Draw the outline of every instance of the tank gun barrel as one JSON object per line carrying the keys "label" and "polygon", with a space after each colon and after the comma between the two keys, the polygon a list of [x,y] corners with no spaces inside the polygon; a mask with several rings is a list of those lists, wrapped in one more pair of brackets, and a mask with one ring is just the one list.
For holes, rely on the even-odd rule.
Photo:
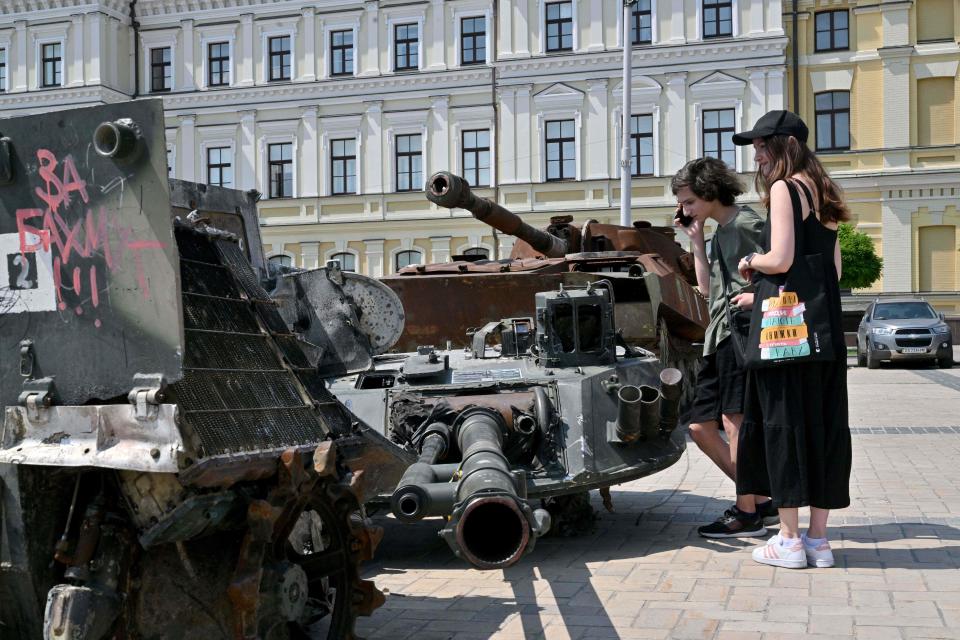
{"label": "tank gun barrel", "polygon": [[438,205],[447,208],[462,208],[470,211],[476,219],[493,227],[499,231],[513,236],[526,242],[546,257],[562,257],[568,253],[568,245],[566,241],[545,231],[535,228],[521,220],[519,216],[490,200],[472,194],[469,184],[461,177],[445,171],[434,173],[427,183],[426,193],[428,199]]}

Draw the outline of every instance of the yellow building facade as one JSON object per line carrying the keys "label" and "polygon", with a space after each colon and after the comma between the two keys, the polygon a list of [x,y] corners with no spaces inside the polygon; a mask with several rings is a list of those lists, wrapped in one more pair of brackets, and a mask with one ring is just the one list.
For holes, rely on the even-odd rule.
{"label": "yellow building facade", "polygon": [[960,3],[956,0],[889,0],[881,1],[787,0],[783,3],[785,32],[790,40],[787,49],[787,103],[798,111],[811,128],[811,142],[826,167],[845,189],[857,229],[870,235],[884,260],[883,277],[869,291],[887,293],[914,292],[926,296],[936,308],[949,314],[960,312],[960,230],[960,112],[957,107],[960,24]]}

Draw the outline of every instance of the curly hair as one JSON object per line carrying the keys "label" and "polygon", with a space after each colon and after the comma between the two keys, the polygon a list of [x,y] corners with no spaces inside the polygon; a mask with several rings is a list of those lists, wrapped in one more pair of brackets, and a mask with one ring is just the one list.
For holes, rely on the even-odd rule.
{"label": "curly hair", "polygon": [[737,197],[744,193],[744,188],[735,172],[724,161],[711,157],[703,157],[688,162],[671,178],[671,186],[672,192],[675,196],[683,187],[689,187],[694,194],[702,200],[711,201],[719,201],[722,205],[727,206],[733,205]]}

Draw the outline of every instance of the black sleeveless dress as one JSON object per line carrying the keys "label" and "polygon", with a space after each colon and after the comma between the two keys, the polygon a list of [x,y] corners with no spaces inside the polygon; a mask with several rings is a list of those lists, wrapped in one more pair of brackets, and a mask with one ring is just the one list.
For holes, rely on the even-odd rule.
{"label": "black sleeveless dress", "polygon": [[[837,357],[834,361],[787,364],[750,371],[747,380],[744,420],[739,434],[737,468],[737,493],[771,496],[777,507],[811,506],[826,509],[844,508],[850,504],[849,483],[852,461],[851,437],[849,432],[846,352],[841,323],[839,283],[833,259],[838,233],[822,225],[816,215],[811,195],[806,185],[798,181],[810,205],[811,214],[803,221],[803,251],[805,255],[822,253],[827,279],[825,285],[830,303],[831,332]],[[770,250],[770,220],[769,216],[761,237],[765,252]],[[800,207],[799,195],[792,183],[788,181],[794,208]]]}

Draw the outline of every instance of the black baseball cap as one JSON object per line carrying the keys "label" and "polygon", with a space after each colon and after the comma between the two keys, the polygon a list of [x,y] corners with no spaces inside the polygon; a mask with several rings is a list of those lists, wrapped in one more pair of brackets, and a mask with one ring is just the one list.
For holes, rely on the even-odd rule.
{"label": "black baseball cap", "polygon": [[734,134],[732,138],[735,145],[750,145],[755,138],[764,138],[775,135],[782,135],[793,136],[798,140],[805,143],[808,138],[809,131],[807,126],[797,114],[787,110],[774,110],[766,113],[759,119],[751,130]]}

